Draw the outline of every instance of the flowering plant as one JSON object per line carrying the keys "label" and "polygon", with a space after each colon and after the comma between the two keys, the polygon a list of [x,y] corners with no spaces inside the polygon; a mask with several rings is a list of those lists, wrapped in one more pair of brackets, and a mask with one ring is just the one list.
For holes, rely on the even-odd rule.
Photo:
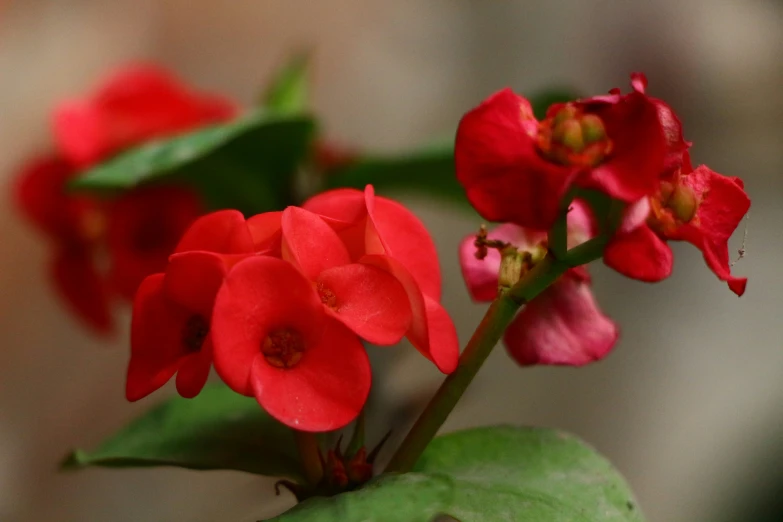
{"label": "flowering plant", "polygon": [[[173,380],[178,396],[157,406],[93,451],[74,451],[63,463],[64,468],[150,466],[238,470],[277,478],[299,503],[273,520],[410,520],[643,521],[626,481],[601,457],[574,436],[543,428],[483,427],[437,436],[438,431],[500,339],[518,365],[585,365],[609,356],[619,337],[619,327],[597,307],[586,265],[600,259],[621,274],[650,283],[670,276],[674,259],[667,241],[687,241],[702,251],[708,268],[738,296],[745,291],[746,279],[732,274],[727,242],[751,205],[741,181],[692,164],[680,121],[669,104],[648,95],[645,76],[631,75],[631,90],[540,105],[505,88],[463,116],[452,147],[383,158],[340,149],[317,136],[306,102],[306,60],[297,59],[272,82],[259,107],[242,113],[231,102],[187,88],[168,73],[148,65],[120,70],[86,100],[63,103],[55,112],[56,152],[22,169],[15,194],[21,210],[53,243],[52,274],[56,289],[83,322],[100,333],[111,330],[110,298],[132,299],[130,354],[125,386],[128,401],[141,400]],[[466,199],[483,219],[501,223],[490,230],[484,225],[455,248],[471,298],[492,303],[462,351],[450,314],[441,302],[441,272],[434,241],[416,214],[383,193],[400,186]],[[370,362],[374,352],[404,339],[446,377],[397,448],[386,448],[388,434],[370,441],[365,418],[372,406],[372,381],[383,368]]]}

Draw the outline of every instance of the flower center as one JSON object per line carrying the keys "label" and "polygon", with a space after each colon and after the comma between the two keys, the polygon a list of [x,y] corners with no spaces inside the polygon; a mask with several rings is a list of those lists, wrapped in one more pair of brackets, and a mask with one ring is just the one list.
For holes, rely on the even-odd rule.
{"label": "flower center", "polygon": [[600,118],[593,114],[586,114],[580,109],[571,104],[567,104],[552,117],[546,119],[540,123],[537,140],[537,144],[542,154],[551,160],[564,165],[586,167],[593,167],[603,162],[612,150],[612,142],[607,135],[604,124]]}
{"label": "flower center", "polygon": [[204,342],[209,332],[209,324],[200,314],[193,314],[186,322],[183,328],[181,341],[183,346],[188,353],[196,353],[200,351]]}
{"label": "flower center", "polygon": [[676,228],[683,224],[691,222],[694,218],[700,203],[697,195],[693,189],[676,180],[672,182],[662,180],[659,193],[655,196],[650,198],[651,206],[651,212],[647,222],[653,229],[663,233]]}
{"label": "flower center", "polygon": [[337,308],[337,298],[333,291],[327,287],[322,283],[316,283],[316,289],[322,303],[326,306],[334,310],[338,309]]}
{"label": "flower center", "polygon": [[261,350],[267,362],[271,365],[278,368],[290,368],[296,365],[301,359],[305,348],[303,339],[300,333],[295,330],[289,329],[280,329],[272,332],[267,335],[262,344]]}

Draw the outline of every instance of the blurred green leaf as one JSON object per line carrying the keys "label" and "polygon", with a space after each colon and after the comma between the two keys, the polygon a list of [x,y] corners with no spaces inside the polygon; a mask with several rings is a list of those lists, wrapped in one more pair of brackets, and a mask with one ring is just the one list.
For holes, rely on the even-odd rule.
{"label": "blurred green leaf", "polygon": [[94,466],[119,468],[132,467],[170,466],[201,470],[237,470],[263,475],[301,480],[299,460],[294,438],[290,430],[267,415],[254,399],[239,395],[222,384],[206,386],[195,399],[185,399],[178,396],[167,400],[145,413],[93,451],[76,450],[63,461],[62,469],[78,469]]}
{"label": "blurred green leaf", "polygon": [[143,183],[175,180],[192,184],[198,188],[213,208],[236,208],[250,214],[281,208],[291,203],[291,187],[295,171],[308,153],[315,128],[312,118],[302,115],[288,116],[256,110],[228,123],[207,128],[172,138],[154,141],[128,151],[90,170],[70,183],[73,189],[93,191],[114,191],[128,189]]}
{"label": "blurred green leaf", "polygon": [[327,188],[348,187],[362,189],[368,184],[372,184],[379,193],[398,192],[405,191],[422,193],[449,201],[467,204],[463,189],[458,183],[454,174],[453,144],[451,140],[447,143],[441,143],[419,150],[398,155],[368,155],[330,174],[326,180]]}
{"label": "blurred green leaf", "polygon": [[295,114],[304,112],[309,106],[309,88],[308,73],[310,61],[309,53],[301,53],[294,56],[275,76],[261,98],[261,105],[266,108],[279,114]]}
{"label": "blurred green leaf", "polygon": [[573,436],[555,430],[508,427],[485,427],[467,430],[438,437],[430,444],[412,473],[384,475],[369,483],[365,488],[330,498],[313,498],[272,520],[279,522],[357,522],[367,520],[378,522],[430,522],[436,517],[448,516],[461,522],[493,522],[497,521],[540,522],[642,522],[643,518],[627,485],[620,475],[604,458]]}
{"label": "blurred green leaf", "polygon": [[[448,139],[414,151],[397,154],[374,155],[369,154],[346,166],[330,174],[326,181],[327,188],[348,187],[361,189],[368,184],[372,184],[378,192],[418,192],[447,201],[457,203],[468,209],[468,204],[464,191],[455,176],[453,136]],[[529,98],[537,117],[542,118],[550,104],[568,101],[578,98],[576,93],[571,89],[560,88],[541,92]]]}

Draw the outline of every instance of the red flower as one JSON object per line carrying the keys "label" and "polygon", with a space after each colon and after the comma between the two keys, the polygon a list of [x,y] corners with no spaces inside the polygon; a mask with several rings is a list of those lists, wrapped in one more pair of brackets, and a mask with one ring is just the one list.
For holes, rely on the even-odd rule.
{"label": "red flower", "polygon": [[409,341],[444,373],[451,373],[456,367],[459,354],[459,346],[455,328],[445,309],[440,305],[441,279],[435,246],[423,224],[409,211],[397,202],[384,198],[375,196],[372,187],[368,186],[364,193],[353,189],[338,189],[319,194],[303,204],[304,208],[322,216],[327,223],[336,231],[347,247],[351,260],[373,265],[389,273],[401,282],[407,294],[413,315],[412,323],[406,335]]}
{"label": "red flower", "polygon": [[110,278],[113,289],[126,299],[132,300],[142,280],[147,276],[164,270],[169,256],[187,228],[203,211],[203,207],[197,195],[184,187],[164,186],[145,186],[128,192],[111,202],[107,216],[107,226],[106,245],[109,258]]}
{"label": "red flower", "polygon": [[242,214],[232,210],[210,214],[198,219],[185,234],[177,247],[177,253],[172,255],[164,273],[157,273],[146,278],[139,288],[134,301],[131,335],[131,359],[129,364],[125,394],[130,401],[139,400],[158,389],[177,372],[176,387],[182,397],[192,397],[198,394],[206,381],[211,366],[213,349],[211,329],[212,313],[215,297],[229,269],[252,250],[252,242]]}
{"label": "red flower", "polygon": [[741,180],[721,175],[703,165],[693,170],[687,152],[682,162],[682,168],[670,176],[660,180],[658,189],[653,196],[641,200],[629,208],[620,230],[607,247],[604,257],[605,263],[626,276],[644,281],[653,282],[669,277],[674,259],[666,240],[681,240],[688,241],[701,250],[708,266],[720,279],[727,282],[730,289],[738,295],[743,295],[748,279],[731,276],[727,241],[738,226],[750,207],[750,202]]}
{"label": "red flower", "polygon": [[80,196],[66,195],[63,189],[66,182],[74,176],[74,171],[67,163],[55,156],[34,161],[21,171],[16,181],[14,193],[15,201],[20,211],[52,244],[54,252],[50,262],[50,276],[57,291],[77,317],[99,333],[106,333],[112,330],[113,323],[109,308],[109,288],[94,263],[95,250],[106,232],[104,210],[98,202]]}
{"label": "red flower", "polygon": [[389,345],[399,342],[411,325],[411,309],[406,292],[401,283],[386,271],[371,264],[352,263],[346,248],[336,233],[318,215],[296,207],[288,207],[282,215],[283,259],[290,261],[308,279],[313,283],[326,312],[364,339],[374,344]]}
{"label": "red flower", "polygon": [[544,121],[537,121],[527,100],[506,89],[496,93],[462,118],[457,132],[455,150],[456,173],[474,207],[487,220],[515,223],[526,228],[548,230],[560,214],[561,201],[572,183],[600,190],[617,199],[632,202],[651,192],[663,167],[666,151],[664,134],[655,104],[640,91],[624,95],[614,94],[550,107]]}
{"label": "red flower", "polygon": [[[21,211],[56,245],[51,271],[57,290],[78,316],[97,332],[109,332],[112,328],[110,302],[115,293],[131,300],[144,276],[162,270],[181,233],[203,210],[193,193],[181,188],[148,187],[134,190],[113,201],[101,201],[65,192],[65,184],[82,168],[90,166],[128,147],[150,139],[183,131],[229,118],[235,113],[234,105],[223,99],[192,92],[164,71],[153,66],[139,65],[120,70],[88,99],[63,103],[53,114],[58,153],[50,158],[34,162],[20,173],[15,196]],[[107,269],[99,269],[103,256],[108,258]]]}
{"label": "red flower", "polygon": [[[615,324],[599,310],[590,290],[590,280],[585,267],[569,271],[550,287],[525,306],[508,327],[504,336],[504,342],[510,355],[521,365],[539,364],[580,366],[604,358],[613,347],[618,337],[618,330]],[[476,259],[473,235],[463,241],[460,247],[460,260],[464,278],[473,299],[477,301],[492,301],[497,295],[501,255],[496,249],[490,249],[483,260]],[[503,224],[496,228],[488,237],[514,245],[519,251],[527,251],[534,255],[546,250],[546,233],[520,227],[514,224]],[[593,234],[590,217],[585,205],[575,200],[568,215],[568,241],[571,248],[589,239]]]}
{"label": "red flower", "polygon": [[212,327],[216,370],[229,387],[238,392],[255,398],[268,413],[286,425],[304,431],[328,431],[341,428],[356,418],[364,405],[370,389],[371,371],[366,352],[358,337],[327,313],[313,285],[289,262],[266,256],[254,256],[238,263],[228,274],[216,298],[213,314]]}
{"label": "red flower", "polygon": [[192,91],[164,69],[150,64],[136,64],[120,69],[102,83],[90,97],[64,101],[54,111],[54,133],[58,147],[66,158],[79,168],[91,166],[124,149],[152,139],[183,132],[197,127],[230,119],[236,112],[235,106],[224,98]]}

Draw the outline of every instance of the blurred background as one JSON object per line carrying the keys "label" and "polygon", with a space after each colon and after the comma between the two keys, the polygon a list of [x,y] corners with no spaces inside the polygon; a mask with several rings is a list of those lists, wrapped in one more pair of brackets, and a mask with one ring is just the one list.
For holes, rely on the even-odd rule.
{"label": "blurred background", "polygon": [[[94,341],[62,310],[43,277],[48,245],[11,209],[6,187],[20,164],[49,145],[49,110],[58,99],[88,90],[107,70],[132,58],[159,60],[195,85],[227,94],[248,104],[292,51],[314,48],[313,100],[329,137],[350,146],[393,151],[453,132],[462,113],[502,86],[524,93],[562,84],[590,94],[627,86],[629,71],[646,71],[652,95],[666,99],[680,113],[696,164],[705,162],[718,172],[743,178],[752,201],[746,257],[734,270],[751,278],[746,295],[739,300],[704,267],[700,254],[688,245],[675,245],[675,274],[654,287],[629,280],[595,265],[595,291],[604,309],[622,326],[622,340],[608,360],[582,369],[519,369],[499,347],[445,428],[504,422],[554,426],[577,433],[611,459],[628,478],[651,522],[761,521],[765,499],[783,493],[783,319],[783,233],[783,96],[783,3],[771,0],[551,0],[547,2],[456,0],[207,1],[199,0],[0,0],[0,179],[4,198],[0,213],[0,521],[252,521],[277,512],[291,500],[274,497],[269,481],[237,473],[172,470],[90,470],[75,474],[56,474],[56,464],[73,446],[92,447],[152,403],[128,404],[122,395],[128,344],[124,332],[110,345]],[[453,315],[464,344],[484,311],[470,303],[460,278],[455,252],[460,238],[476,229],[478,218],[443,204],[407,199],[435,235],[446,277],[444,303]],[[411,350],[400,349],[380,390],[414,399],[434,389],[442,377]],[[741,230],[731,246],[734,252],[741,244]]]}

